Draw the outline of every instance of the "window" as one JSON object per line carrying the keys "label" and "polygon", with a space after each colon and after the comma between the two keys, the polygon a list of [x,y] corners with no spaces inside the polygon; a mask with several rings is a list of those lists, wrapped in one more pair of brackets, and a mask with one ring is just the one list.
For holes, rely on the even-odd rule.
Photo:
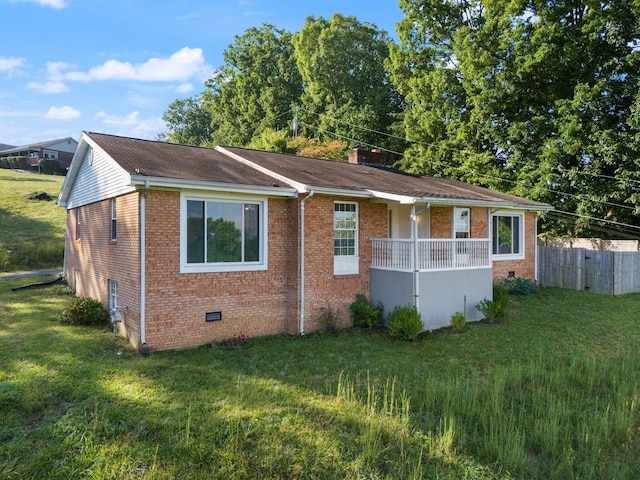
{"label": "window", "polygon": [[247,201],[230,198],[203,198],[183,196],[182,216],[181,269],[182,273],[191,272],[257,270],[266,269],[266,234],[265,229],[266,201]]}
{"label": "window", "polygon": [[453,224],[454,232],[454,238],[459,239],[463,239],[470,238],[470,210],[467,208],[454,208],[454,220]]}
{"label": "window", "polygon": [[502,256],[506,258],[524,258],[523,239],[523,214],[494,214],[492,217],[492,231],[493,255],[498,257]]}
{"label": "window", "polygon": [[111,312],[115,311],[118,306],[118,285],[116,281],[109,280],[109,308]]}
{"label": "window", "polygon": [[79,207],[75,209],[76,219],[76,240],[80,240],[80,235],[81,215],[81,211],[80,207]]}
{"label": "window", "polygon": [[335,202],[334,205],[334,274],[357,274],[359,271],[358,244],[358,222],[357,203]]}
{"label": "window", "polygon": [[111,226],[110,224],[111,232],[111,241],[116,241],[117,237],[117,227],[116,204],[116,199],[114,198],[111,202]]}

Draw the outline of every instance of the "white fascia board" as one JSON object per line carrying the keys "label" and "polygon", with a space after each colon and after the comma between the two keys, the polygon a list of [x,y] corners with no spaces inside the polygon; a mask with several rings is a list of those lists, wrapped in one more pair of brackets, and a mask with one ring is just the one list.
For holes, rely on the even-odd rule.
{"label": "white fascia board", "polygon": [[258,195],[264,196],[296,198],[298,193],[294,188],[270,187],[232,184],[169,178],[138,175],[131,175],[131,182],[132,185],[148,188],[171,188],[183,190],[187,189],[192,190],[210,191],[236,193]]}
{"label": "white fascia board", "polygon": [[87,153],[89,149],[100,152],[107,161],[112,164],[113,168],[117,171],[121,179],[123,185],[131,185],[131,175],[103,149],[85,132],[83,132],[71,162],[69,170],[65,178],[57,203],[60,206],[67,207],[67,202],[72,189]]}
{"label": "white fascia board", "polygon": [[306,185],[279,174],[248,160],[241,156],[229,151],[221,146],[216,146],[215,150],[234,159],[239,162],[250,167],[279,181],[288,184],[300,193],[304,193],[308,192],[310,188]]}

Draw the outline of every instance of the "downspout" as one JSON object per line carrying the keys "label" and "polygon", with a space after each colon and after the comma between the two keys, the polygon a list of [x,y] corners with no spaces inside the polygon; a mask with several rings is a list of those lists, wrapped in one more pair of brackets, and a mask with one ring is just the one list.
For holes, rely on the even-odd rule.
{"label": "downspout", "polygon": [[415,210],[415,203],[411,205],[411,231],[413,251],[412,259],[413,281],[413,305],[418,312],[420,312],[420,293],[418,256],[418,216],[426,211],[430,208],[430,203],[426,204],[425,208],[417,212]]}
{"label": "downspout", "polygon": [[311,198],[314,194],[314,191],[310,191],[306,197],[301,201],[300,212],[300,276],[299,285],[300,289],[299,296],[300,300],[299,315],[299,332],[300,336],[304,336],[305,332],[304,330],[305,290],[305,269],[304,265],[305,261],[305,225],[304,220],[305,202]]}
{"label": "downspout", "polygon": [[[65,238],[64,242],[63,261],[63,270],[62,275],[67,281],[68,283],[69,279],[67,275],[67,242],[68,236],[67,232],[68,228],[65,228]],[[66,222],[67,221],[68,223],[69,219],[69,210],[66,210],[67,214]]]}
{"label": "downspout", "polygon": [[141,192],[140,197],[140,271],[140,345],[146,345],[146,321],[145,317],[146,313],[146,230],[146,223],[145,200],[146,194],[149,189],[149,181],[146,179],[144,188]]}

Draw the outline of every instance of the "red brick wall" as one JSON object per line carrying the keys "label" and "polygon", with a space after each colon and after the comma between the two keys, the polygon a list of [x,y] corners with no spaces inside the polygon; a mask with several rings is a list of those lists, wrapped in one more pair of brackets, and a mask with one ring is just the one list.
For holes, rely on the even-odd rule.
{"label": "red brick wall", "polygon": [[305,331],[309,332],[326,327],[321,324],[322,309],[328,307],[339,314],[342,321],[341,327],[351,326],[352,322],[349,307],[358,293],[369,295],[369,270],[371,263],[371,238],[383,238],[387,236],[388,226],[388,215],[386,205],[372,203],[366,200],[357,201],[358,205],[359,231],[358,229],[359,271],[358,275],[334,275],[333,237],[334,239],[333,223],[334,201],[354,202],[353,198],[315,195],[305,203]]}
{"label": "red brick wall", "polygon": [[493,261],[493,276],[494,282],[507,278],[509,272],[514,272],[515,276],[526,278],[531,280],[535,280],[535,246],[536,242],[535,231],[535,226],[536,212],[525,212],[524,236],[525,258],[522,260],[497,260]]}
{"label": "red brick wall", "polygon": [[133,345],[137,345],[139,337],[140,312],[139,303],[140,294],[139,223],[139,196],[137,192],[116,198],[117,238],[115,242],[111,240],[111,200],[96,203],[80,207],[81,215],[81,225],[77,227],[77,209],[67,210],[66,269],[65,275],[70,286],[76,290],[76,294],[81,297],[91,297],[100,301],[108,308],[109,304],[108,280],[118,282],[118,298],[119,306],[123,307],[123,321],[119,326],[122,333],[128,336]]}

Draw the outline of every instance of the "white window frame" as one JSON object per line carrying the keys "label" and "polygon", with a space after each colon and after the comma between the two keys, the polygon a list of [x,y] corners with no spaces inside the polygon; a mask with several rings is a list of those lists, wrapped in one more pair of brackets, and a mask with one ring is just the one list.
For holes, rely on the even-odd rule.
{"label": "white window frame", "polygon": [[[453,212],[453,228],[452,239],[467,239],[471,238],[471,213],[470,208],[466,208],[454,207]],[[458,220],[463,212],[466,212],[467,221],[466,224],[466,230],[459,229],[460,227],[464,227],[465,225]],[[467,236],[458,237],[457,234],[460,233],[465,233]]]}
{"label": "white window frame", "polygon": [[[504,260],[521,260],[525,258],[525,216],[524,212],[518,211],[503,211],[492,212],[491,217],[491,245],[492,259],[497,261]],[[494,227],[495,219],[499,217],[504,217],[519,218],[519,241],[520,251],[516,253],[505,254],[493,253],[495,248],[494,241]]]}
{"label": "white window frame", "polygon": [[112,312],[118,308],[118,282],[111,280],[108,281],[109,287],[109,308],[111,312]]}
{"label": "white window frame", "polygon": [[110,238],[112,242],[117,241],[117,213],[116,200],[114,197],[111,201],[111,208],[110,231]]}
{"label": "white window frame", "polygon": [[[334,246],[334,275],[348,275],[359,274],[359,265],[360,261],[359,254],[359,204],[356,202],[334,201],[333,215],[334,221]],[[336,230],[346,230],[354,232],[354,238],[355,246],[353,255],[336,255],[335,250]],[[336,205],[355,205],[355,229],[336,229]]]}
{"label": "white window frame", "polygon": [[82,223],[81,215],[82,217],[81,211],[81,207],[77,207],[75,213],[76,219],[76,223],[75,228],[76,226],[75,232],[75,236],[76,240],[80,240],[81,236],[81,221]]}
{"label": "white window frame", "polygon": [[[263,271],[268,269],[268,201],[266,197],[246,195],[233,195],[198,193],[188,193],[182,192],[180,203],[180,273],[205,273],[251,271]],[[192,263],[187,262],[187,201],[242,203],[252,203],[260,205],[259,223],[260,227],[259,250],[259,260],[255,262]]]}

